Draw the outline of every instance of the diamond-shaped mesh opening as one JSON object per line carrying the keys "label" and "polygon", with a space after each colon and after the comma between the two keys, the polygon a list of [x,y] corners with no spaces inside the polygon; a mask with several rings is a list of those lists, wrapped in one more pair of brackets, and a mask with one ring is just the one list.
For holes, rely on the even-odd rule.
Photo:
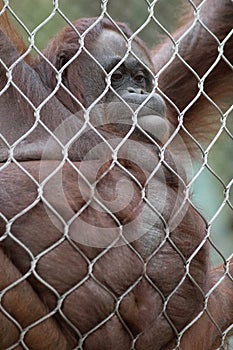
{"label": "diamond-shaped mesh opening", "polygon": [[[230,0],[182,1],[130,1],[126,4],[110,1],[82,2],[83,18],[73,21],[78,13],[76,2],[53,1],[36,4],[37,10],[45,8],[45,14],[33,19],[33,26],[26,23],[35,4],[0,0],[0,162],[0,349],[167,350],[171,349],[196,350],[232,349],[233,316],[232,169],[232,147],[233,143],[232,110],[233,53],[232,30],[233,4]],[[43,43],[55,34],[55,24],[62,28],[43,50]],[[178,25],[177,14],[186,12],[184,22]],[[138,36],[154,45],[150,50]],[[124,21],[131,21],[132,29],[128,28]],[[21,35],[26,37],[26,46],[21,39]]]}

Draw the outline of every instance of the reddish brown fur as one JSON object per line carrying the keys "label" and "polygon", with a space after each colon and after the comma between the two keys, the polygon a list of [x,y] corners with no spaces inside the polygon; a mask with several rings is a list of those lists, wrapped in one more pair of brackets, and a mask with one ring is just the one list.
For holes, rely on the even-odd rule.
{"label": "reddish brown fur", "polygon": [[[7,6],[6,6],[4,11],[0,18],[0,29],[2,29],[11,40],[12,42],[15,46],[20,54],[24,54],[27,50],[27,47],[24,42],[22,38],[18,29],[16,29],[9,19],[7,12]],[[31,55],[27,55],[25,59],[28,63],[32,61]],[[0,7],[1,5],[0,11],[4,9],[4,5],[3,0],[0,1]]]}
{"label": "reddish brown fur", "polygon": [[[164,222],[159,222],[158,227],[133,242],[131,246],[123,245],[106,251],[67,240],[63,240],[50,251],[40,257],[33,272],[13,288],[6,291],[1,301],[3,306],[23,328],[52,311],[50,317],[28,331],[25,336],[25,342],[30,349],[69,350],[78,345],[79,335],[83,335],[113,313],[109,320],[86,338],[83,348],[89,350],[130,349],[132,339],[138,336],[135,346],[135,350],[169,350],[176,346],[178,332],[182,331],[203,309],[205,295],[225,273],[224,267],[209,271],[208,243],[200,246],[206,235],[205,223],[198,212],[189,206],[182,220],[158,250],[159,245],[165,237]],[[27,248],[35,257],[62,238],[62,224],[60,231],[49,218],[41,200],[28,211],[12,222],[10,232],[25,245],[24,249],[9,235],[5,237],[6,221],[0,217],[0,232],[3,236],[0,253],[0,291],[26,274],[30,269],[32,256],[28,254]],[[218,330],[206,312],[181,337],[181,349],[214,350],[220,345],[221,335],[233,321],[233,262],[229,266],[229,271],[219,286],[214,289],[209,298],[208,310],[219,328]],[[37,198],[37,185],[13,163],[1,170],[0,211],[9,221]],[[13,71],[14,82],[37,107],[50,94],[56,84],[54,72],[42,59],[38,58],[27,64],[21,61]],[[32,108],[14,88],[10,87],[1,98],[1,131],[6,138],[12,136],[11,144],[32,126],[34,121]],[[194,97],[198,90],[197,81],[176,57],[159,79],[159,88],[182,110]],[[192,32],[180,44],[180,54],[202,76],[217,56],[217,45],[198,23]],[[106,200],[117,195],[117,183],[121,180],[128,180],[135,191],[132,201],[122,210],[114,214],[122,225],[132,221],[142,208],[140,187],[119,167],[115,166],[98,184],[97,189]],[[207,0],[202,12],[203,19],[221,41],[227,35],[232,25],[233,6],[230,1]],[[63,121],[80,108],[76,101],[61,88],[42,109],[41,119],[52,131]],[[39,128],[28,138],[29,148],[15,150],[15,158],[18,150],[22,166],[39,181],[39,172],[43,166],[47,173],[54,168],[54,161],[39,161],[42,150],[33,148],[35,140],[43,144],[48,139],[43,130]],[[61,59],[69,60],[78,49],[78,36],[68,26],[53,40],[44,53],[57,69],[61,69]],[[63,169],[63,189],[73,215],[79,211],[85,202],[83,198],[90,195],[88,188],[70,165],[64,164]],[[192,134],[201,139],[203,133],[209,133],[208,109],[211,104],[204,98],[199,98],[185,116],[185,125]],[[7,36],[0,36],[0,55],[9,67],[24,49],[4,14],[0,27]],[[212,98],[228,95],[232,74],[222,59],[206,81],[205,89]],[[162,213],[163,217],[168,220],[177,200],[182,203],[183,193],[178,193],[179,183],[164,163],[162,167],[166,180],[167,190],[166,205]],[[20,329],[4,313],[0,311],[0,348],[5,349],[19,340]],[[116,220],[106,213],[89,207],[80,215],[83,221],[99,227],[113,228],[118,226]],[[49,181],[44,190],[45,199],[51,189],[57,195],[51,205],[67,220],[71,219],[65,205],[61,189],[56,186],[58,174]],[[72,94],[84,103],[86,95],[79,77],[82,66],[74,62],[69,66],[74,73]],[[151,53],[157,72],[171,56],[171,44],[167,42]],[[103,256],[95,262],[91,275],[63,299],[61,307],[63,312],[76,329],[66,322],[56,309],[59,297],[81,282],[88,272],[89,263],[102,252]],[[87,38],[86,47],[91,50],[93,42],[105,28],[115,30],[108,20],[102,20]],[[199,246],[198,252],[191,261],[189,272],[195,283],[188,275],[173,295],[169,297],[184,276],[186,263]],[[138,179],[143,187],[146,179],[137,172],[137,167],[129,162],[122,165]],[[93,23],[94,19],[83,19],[73,23],[80,34]],[[75,161],[81,159],[86,150],[84,144],[79,144],[70,157]],[[85,173],[90,177],[98,161],[85,162]],[[168,103],[168,117],[173,124],[177,126],[177,115]],[[230,61],[233,57],[232,37],[226,46],[225,55]],[[154,180],[159,183],[160,198],[164,195],[161,179],[157,173]],[[135,287],[127,292],[116,311],[117,300],[137,281]],[[177,31],[174,35],[177,39],[190,24],[190,22]],[[132,34],[124,24],[118,24],[127,37]],[[0,66],[2,88],[6,82],[4,68]],[[90,148],[96,141],[93,133],[87,143]],[[148,51],[139,39],[138,43],[147,58]],[[3,145],[0,153],[2,160],[6,160],[5,149]],[[38,275],[55,289],[48,288],[37,276]],[[163,308],[165,300],[169,300],[164,313]],[[80,162],[73,162],[76,167],[80,167]],[[23,349],[22,342],[16,349]],[[148,217],[152,214],[147,207]],[[146,145],[148,152],[152,146]]]}
{"label": "reddish brown fur", "polygon": [[[215,61],[219,54],[218,49],[219,44],[217,40],[221,43],[232,29],[232,22],[233,10],[231,1],[208,0],[201,8],[200,13],[200,18],[208,29],[215,35],[217,39],[201,25],[199,21],[195,23],[194,27],[181,41],[179,45],[179,54],[191,68],[194,72],[191,72],[180,59],[176,57],[159,77],[159,87],[182,112],[195,97],[199,91],[197,78],[195,72],[199,75],[200,79],[207,72]],[[227,64],[225,58],[221,57],[218,63],[210,72],[204,82],[204,91],[215,103],[220,102],[222,97],[232,98],[233,90],[233,73],[230,65],[233,61],[233,54],[232,43],[233,39],[231,34],[224,47],[224,55],[230,64]],[[212,133],[205,130],[212,131],[219,127],[219,122],[221,115],[212,105],[205,96],[201,95],[195,103],[191,105],[184,115],[184,126],[200,141],[209,137]],[[173,54],[173,42],[168,39],[153,51],[153,56],[156,73],[170,60]],[[195,19],[194,16],[190,16],[185,24],[173,34],[173,38],[177,41],[182,35],[186,31],[193,25]],[[172,123],[177,124],[177,117],[178,115],[169,103],[168,104],[173,109],[169,117]],[[217,116],[216,120],[213,116]]]}

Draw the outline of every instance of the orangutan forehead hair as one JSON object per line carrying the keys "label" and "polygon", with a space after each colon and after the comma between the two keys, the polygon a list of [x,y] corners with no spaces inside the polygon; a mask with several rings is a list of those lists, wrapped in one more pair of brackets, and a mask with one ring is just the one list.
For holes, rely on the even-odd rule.
{"label": "orangutan forehead hair", "polygon": [[[85,38],[85,47],[90,50],[93,44],[100,35],[104,29],[111,30],[116,32],[121,33],[126,37],[126,39],[131,37],[133,33],[126,24],[121,22],[117,22],[117,25],[114,25],[109,19],[105,18],[98,20],[98,18],[82,18],[73,22],[73,25],[77,31],[77,32],[70,26],[65,27],[62,32],[59,33],[59,42],[58,44],[61,50],[61,35],[62,37],[62,42],[66,43],[66,45],[71,50],[70,55],[75,54],[79,47],[80,46],[79,41],[79,33],[81,37],[81,35],[87,31]],[[144,52],[147,57],[150,62],[151,60],[151,56],[146,46],[140,38],[136,37],[133,40]]]}

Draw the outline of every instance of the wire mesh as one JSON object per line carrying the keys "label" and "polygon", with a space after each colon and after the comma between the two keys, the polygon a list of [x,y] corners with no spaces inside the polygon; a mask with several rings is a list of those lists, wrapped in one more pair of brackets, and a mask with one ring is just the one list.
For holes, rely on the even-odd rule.
{"label": "wire mesh", "polygon": [[[0,215],[1,241],[0,314],[0,349],[137,349],[184,349],[206,350],[232,348],[229,338],[233,327],[233,315],[232,236],[220,236],[229,241],[225,252],[215,241],[214,231],[222,214],[226,211],[225,219],[232,222],[232,169],[231,150],[233,141],[232,116],[232,98],[228,98],[223,107],[206,89],[208,78],[223,60],[232,71],[232,64],[224,51],[232,38],[233,28],[221,40],[201,14],[210,1],[186,1],[193,18],[187,27],[177,35],[173,35],[161,22],[157,13],[158,1],[143,1],[148,16],[137,29],[131,32],[110,13],[110,1],[98,1],[99,15],[86,25],[85,19],[80,26],[66,15],[58,0],[53,0],[51,13],[33,30],[29,30],[14,8],[13,2],[5,0],[0,15],[10,15],[26,33],[28,40],[27,48],[20,52],[0,39],[1,46],[7,46],[9,62],[0,55],[1,90],[0,171],[1,188]],[[159,82],[177,59],[195,79],[195,94],[183,107],[177,106]],[[197,25],[216,43],[218,52],[205,72],[198,72],[183,52],[183,40],[194,33]],[[218,116],[218,128],[206,146],[185,123],[186,116],[199,102],[203,98]],[[158,26],[172,46],[170,59],[158,66],[155,53],[154,66],[143,43],[136,38],[152,23]],[[205,217],[193,194],[193,189],[207,171],[222,190],[221,199]],[[139,68],[136,77],[139,85],[150,76],[151,86],[147,94],[140,87],[140,103],[130,97],[138,92],[134,88],[129,99],[116,88],[114,82],[122,79],[121,66],[126,71],[131,61]],[[51,56],[36,45],[37,34],[58,15],[69,27],[62,37],[58,37]],[[222,136],[229,147],[229,175],[222,175],[211,159]],[[109,36],[96,29],[100,26],[110,29],[111,42],[116,40],[119,53],[111,67],[105,65],[106,59],[115,49],[110,45]],[[57,50],[70,39],[71,32],[74,38],[68,57]],[[221,266],[217,268],[210,267],[209,249]],[[92,95],[77,95],[79,85],[92,91]],[[175,111],[177,122],[172,124],[167,108]],[[186,140],[195,146],[198,156],[194,159]],[[36,52],[37,58],[30,58],[31,51]],[[96,81],[101,74],[104,83]],[[81,81],[74,81],[77,76],[83,77]],[[152,110],[152,99],[156,110]]]}

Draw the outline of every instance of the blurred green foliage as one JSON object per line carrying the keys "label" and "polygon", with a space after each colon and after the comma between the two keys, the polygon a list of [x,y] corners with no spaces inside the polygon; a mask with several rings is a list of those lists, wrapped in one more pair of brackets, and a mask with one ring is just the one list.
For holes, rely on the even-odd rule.
{"label": "blurred green foliage", "polygon": [[[150,7],[145,1],[139,0],[116,1],[110,0],[107,6],[108,14],[115,20],[127,23],[135,31],[146,22],[149,15]],[[13,10],[30,31],[32,31],[51,15],[54,9],[52,0],[40,0],[40,2],[33,0],[10,0],[10,5]],[[59,8],[64,15],[72,21],[78,18],[85,17],[95,17],[101,14],[102,9],[100,0],[59,0]],[[179,6],[182,1],[178,0],[175,2],[171,0],[157,2],[154,8],[154,15],[163,26],[170,32],[176,27],[178,20],[183,9]],[[57,11],[43,27],[39,29],[36,35],[36,40],[37,46],[41,49],[45,46],[49,39],[54,36],[57,31],[67,24],[64,19]],[[154,45],[158,43],[159,39],[159,34],[165,34],[164,30],[152,20],[138,35],[149,45]],[[191,6],[187,4],[187,9]]]}

